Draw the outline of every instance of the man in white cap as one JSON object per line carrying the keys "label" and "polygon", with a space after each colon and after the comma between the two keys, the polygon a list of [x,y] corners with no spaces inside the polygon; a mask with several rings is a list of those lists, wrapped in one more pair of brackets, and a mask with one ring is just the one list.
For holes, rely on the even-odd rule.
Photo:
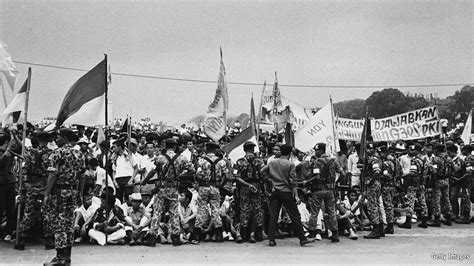
{"label": "man in white cap", "polygon": [[141,245],[142,240],[146,233],[149,229],[148,227],[151,221],[151,216],[142,203],[142,197],[140,193],[134,193],[130,195],[132,206],[127,208],[125,212],[125,218],[126,224],[125,228],[127,236],[130,241],[130,246]]}

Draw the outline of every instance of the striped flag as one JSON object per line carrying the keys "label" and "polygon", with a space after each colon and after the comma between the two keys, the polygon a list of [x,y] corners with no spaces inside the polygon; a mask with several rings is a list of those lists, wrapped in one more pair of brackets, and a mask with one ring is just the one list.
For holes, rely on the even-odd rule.
{"label": "striped flag", "polygon": [[12,100],[4,110],[2,114],[3,115],[7,115],[4,120],[5,122],[9,120],[11,116],[12,122],[13,123],[17,123],[20,117],[22,111],[26,110],[25,109],[27,94],[28,78],[27,78],[24,83],[23,85],[15,96]]}
{"label": "striped flag", "polygon": [[65,123],[89,126],[101,125],[105,124],[105,96],[107,77],[107,66],[106,59],[105,59],[88,72],[72,85],[65,97],[59,110],[55,127],[58,128]]}
{"label": "striped flag", "polygon": [[221,149],[226,153],[233,163],[234,163],[239,159],[243,157],[244,157],[245,153],[243,150],[243,144],[248,141],[250,141],[256,144],[255,152],[259,151],[258,147],[258,143],[252,127],[248,127],[232,139],[232,141]]}

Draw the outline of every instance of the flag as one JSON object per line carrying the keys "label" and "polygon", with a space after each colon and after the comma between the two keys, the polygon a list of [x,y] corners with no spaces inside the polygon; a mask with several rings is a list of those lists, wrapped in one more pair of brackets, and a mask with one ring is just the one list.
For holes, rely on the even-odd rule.
{"label": "flag", "polygon": [[361,158],[363,161],[366,157],[366,147],[368,142],[373,140],[371,132],[371,122],[368,117],[368,109],[366,112],[366,116],[364,121],[364,125],[361,137],[360,143],[360,147],[359,158]]}
{"label": "flag", "polygon": [[258,142],[255,135],[253,130],[252,127],[248,127],[232,139],[230,143],[229,143],[221,149],[226,153],[233,163],[234,163],[239,159],[244,157],[245,153],[243,149],[243,144],[248,141],[250,141],[256,144],[255,151],[255,152],[259,152],[258,146]]}
{"label": "flag", "polygon": [[11,90],[13,91],[14,89],[15,82],[17,75],[19,72],[15,65],[14,64],[12,59],[8,52],[7,52],[5,48],[7,48],[1,42],[0,44],[0,73],[3,73],[9,85]]}
{"label": "flag", "polygon": [[256,123],[256,119],[254,103],[253,95],[253,93],[251,97],[250,110],[250,127],[252,127],[252,128],[257,139],[258,139],[258,132]]}
{"label": "flag", "polygon": [[471,140],[472,124],[472,110],[471,110],[464,126],[464,128],[460,138],[462,139],[465,145],[466,145],[470,144]]}
{"label": "flag", "polygon": [[105,97],[107,74],[106,65],[106,59],[105,59],[88,72],[72,85],[65,97],[58,113],[56,124],[56,128],[59,128],[64,123],[84,125],[87,126],[101,125],[105,123]]}
{"label": "flag", "polygon": [[335,154],[337,151],[337,147],[335,147],[335,139],[333,125],[332,111],[331,104],[329,103],[321,109],[303,126],[294,134],[295,147],[301,151],[306,152],[310,151],[316,143],[326,143],[326,154]]}
{"label": "flag", "polygon": [[129,124],[128,120],[130,119],[127,117],[123,124],[121,129],[120,132],[123,133],[128,133]]}
{"label": "flag", "polygon": [[219,71],[218,82],[216,92],[213,102],[209,106],[204,121],[204,130],[207,136],[216,141],[222,138],[226,133],[226,112],[228,109],[228,101],[229,103],[227,88],[227,84],[224,65],[222,57],[222,49],[221,49],[220,72]]}
{"label": "flag", "polygon": [[5,109],[3,110],[2,115],[7,115],[4,120],[4,122],[8,121],[11,116],[12,120],[12,123],[17,123],[20,117],[21,113],[21,112],[25,110],[26,100],[27,96],[28,78],[27,78],[24,83],[23,85],[15,96]]}

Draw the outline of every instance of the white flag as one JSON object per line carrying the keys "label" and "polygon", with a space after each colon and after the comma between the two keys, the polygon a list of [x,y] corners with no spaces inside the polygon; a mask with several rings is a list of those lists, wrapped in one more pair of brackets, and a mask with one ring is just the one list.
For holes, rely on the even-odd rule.
{"label": "white flag", "polygon": [[206,116],[204,120],[204,130],[207,136],[208,136],[215,141],[217,141],[225,135],[226,131],[226,112],[228,109],[228,100],[227,84],[224,64],[222,58],[222,50],[221,50],[220,73],[219,71],[218,83],[215,96],[213,102],[209,105],[208,110]]}
{"label": "white flag", "polygon": [[464,126],[464,129],[461,135],[461,139],[462,139],[465,145],[471,144],[470,143],[471,139],[472,125],[472,110],[471,110]]}
{"label": "white flag", "polygon": [[6,50],[4,45],[0,42],[0,73],[3,73],[12,91],[14,90],[14,88],[16,77],[19,72],[15,65],[14,65],[13,61],[11,57]]}
{"label": "white flag", "polygon": [[329,103],[321,109],[303,126],[295,133],[295,147],[300,150],[304,152],[308,152],[318,143],[326,143],[326,154],[335,154],[337,151],[336,143],[334,134],[333,121],[332,115],[331,104]]}

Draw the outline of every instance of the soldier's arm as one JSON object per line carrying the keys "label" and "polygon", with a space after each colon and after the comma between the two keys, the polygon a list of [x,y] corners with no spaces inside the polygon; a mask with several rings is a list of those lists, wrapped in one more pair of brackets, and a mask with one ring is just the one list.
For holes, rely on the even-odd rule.
{"label": "soldier's arm", "polygon": [[157,173],[159,168],[158,168],[159,166],[157,160],[155,163],[155,168],[151,169],[150,171],[142,181],[141,180],[141,185],[145,185],[147,182],[149,180]]}

